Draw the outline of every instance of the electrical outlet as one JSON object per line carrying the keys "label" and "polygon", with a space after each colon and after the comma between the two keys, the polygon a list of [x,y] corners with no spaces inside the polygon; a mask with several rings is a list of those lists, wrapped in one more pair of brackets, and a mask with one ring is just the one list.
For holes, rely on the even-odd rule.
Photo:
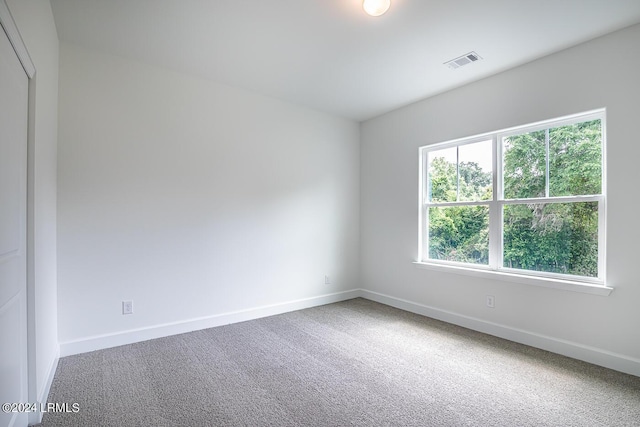
{"label": "electrical outlet", "polygon": [[326,275],[325,276],[325,284],[331,284],[330,276]]}
{"label": "electrical outlet", "polygon": [[133,301],[123,301],[122,304],[122,314],[125,315],[129,314],[133,314]]}
{"label": "electrical outlet", "polygon": [[495,297],[491,295],[487,295],[486,298],[486,303],[487,307],[491,308],[495,308]]}

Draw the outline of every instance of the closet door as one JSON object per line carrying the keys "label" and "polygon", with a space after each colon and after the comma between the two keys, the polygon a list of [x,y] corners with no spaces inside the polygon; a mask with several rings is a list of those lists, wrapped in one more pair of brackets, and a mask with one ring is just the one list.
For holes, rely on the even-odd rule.
{"label": "closet door", "polygon": [[[27,353],[26,300],[27,250],[26,246],[27,156],[28,78],[2,27],[0,25],[0,403],[27,403]],[[27,426],[27,413],[8,412],[5,407],[0,413],[0,426]]]}

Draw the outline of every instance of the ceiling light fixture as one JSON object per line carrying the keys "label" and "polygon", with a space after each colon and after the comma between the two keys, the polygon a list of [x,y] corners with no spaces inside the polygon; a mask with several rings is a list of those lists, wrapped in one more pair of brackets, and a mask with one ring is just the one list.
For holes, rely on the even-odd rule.
{"label": "ceiling light fixture", "polygon": [[368,15],[376,17],[382,15],[387,12],[391,4],[391,0],[363,0],[363,9]]}

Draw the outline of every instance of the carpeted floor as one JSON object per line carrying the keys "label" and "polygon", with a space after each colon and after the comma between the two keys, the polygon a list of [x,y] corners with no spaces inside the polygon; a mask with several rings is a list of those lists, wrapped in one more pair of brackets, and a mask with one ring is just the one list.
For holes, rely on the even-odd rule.
{"label": "carpeted floor", "polygon": [[266,318],[62,358],[55,376],[48,402],[79,404],[79,413],[45,413],[43,426],[445,426],[640,426],[640,377],[631,376],[402,311],[361,298]]}

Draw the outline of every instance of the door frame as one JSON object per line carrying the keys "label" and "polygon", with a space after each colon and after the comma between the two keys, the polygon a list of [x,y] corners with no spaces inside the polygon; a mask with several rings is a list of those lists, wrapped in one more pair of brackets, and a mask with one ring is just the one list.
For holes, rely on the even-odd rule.
{"label": "door frame", "polygon": [[13,47],[19,60],[21,63],[29,79],[32,79],[36,73],[36,69],[26,47],[15,22],[6,3],[6,0],[0,0],[0,23],[7,35],[9,40]]}
{"label": "door frame", "polygon": [[[26,309],[27,351],[27,397],[29,402],[38,402],[38,396],[36,372],[37,372],[35,339],[36,335],[35,314],[34,243],[33,187],[34,166],[33,153],[34,129],[34,109],[35,81],[36,69],[5,0],[0,0],[0,30],[5,32],[28,79],[28,106],[27,148],[27,218],[25,218],[27,227],[26,250],[27,259],[26,284],[26,293],[27,305]],[[40,414],[30,413],[28,419],[28,424],[40,422]]]}

